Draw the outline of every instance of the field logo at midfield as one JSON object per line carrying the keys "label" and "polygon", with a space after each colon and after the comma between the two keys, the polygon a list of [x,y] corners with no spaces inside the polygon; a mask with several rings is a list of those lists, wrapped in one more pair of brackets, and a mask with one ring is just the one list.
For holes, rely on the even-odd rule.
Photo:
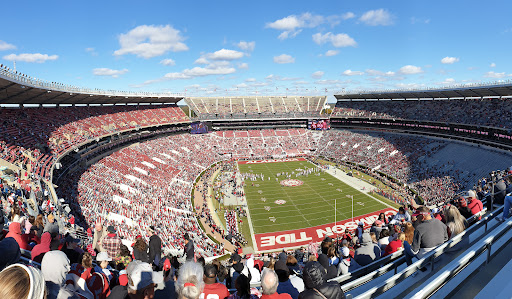
{"label": "field logo at midfield", "polygon": [[282,205],[286,203],[286,201],[284,200],[276,200],[275,203],[279,205]]}
{"label": "field logo at midfield", "polygon": [[294,187],[303,185],[304,183],[303,181],[296,179],[285,179],[287,180],[283,180],[279,183],[283,186],[288,187]]}
{"label": "field logo at midfield", "polygon": [[[391,208],[386,208],[386,209],[355,217],[354,220],[348,219],[334,223],[326,224],[308,228],[268,233],[256,234],[254,235],[258,250],[259,251],[267,251],[290,247],[306,246],[312,242],[321,242],[326,236],[335,237],[344,233],[347,228],[352,231],[356,229],[360,220],[363,224],[365,229],[369,228],[378,217],[379,213],[384,213],[386,217],[396,214],[396,210]],[[268,219],[274,223],[277,219],[272,216]]]}
{"label": "field logo at midfield", "polygon": [[262,160],[244,161],[238,161],[238,164],[259,164],[268,163],[287,162],[306,161],[306,159],[302,158],[287,158],[283,159],[274,159]]}

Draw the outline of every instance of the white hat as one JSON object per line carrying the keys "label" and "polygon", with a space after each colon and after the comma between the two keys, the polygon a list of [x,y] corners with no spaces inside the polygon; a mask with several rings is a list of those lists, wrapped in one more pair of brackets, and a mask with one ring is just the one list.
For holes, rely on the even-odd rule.
{"label": "white hat", "polygon": [[163,281],[163,277],[162,273],[154,272],[151,265],[142,261],[134,260],[127,266],[126,270],[128,278],[128,288],[132,290],[140,290],[146,287],[152,283],[157,284]]}
{"label": "white hat", "polygon": [[107,252],[104,251],[99,253],[98,254],[96,257],[96,261],[100,262],[103,261],[112,261],[112,258],[109,257]]}
{"label": "white hat", "polygon": [[341,247],[343,248],[341,249],[343,257],[348,257],[350,253],[350,252],[349,248],[345,247]]}
{"label": "white hat", "polygon": [[360,222],[359,220],[358,225],[363,226],[364,226],[363,222],[361,220]]}
{"label": "white hat", "polygon": [[468,191],[468,197],[472,198],[476,198],[476,194],[475,193],[473,190],[469,190],[471,191]]}

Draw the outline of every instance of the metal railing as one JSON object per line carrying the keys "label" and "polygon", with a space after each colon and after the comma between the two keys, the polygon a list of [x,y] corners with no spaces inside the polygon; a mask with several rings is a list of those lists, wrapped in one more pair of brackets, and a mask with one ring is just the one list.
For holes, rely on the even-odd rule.
{"label": "metal railing", "polygon": [[33,78],[27,75],[16,72],[4,66],[0,66],[0,78],[2,78],[17,83],[21,85],[51,90],[64,92],[97,95],[112,96],[135,97],[182,97],[185,95],[181,93],[165,93],[143,92],[118,91],[116,90],[105,90],[86,88],[63,84],[56,82],[50,82],[35,78]]}
{"label": "metal railing", "polygon": [[[488,230],[488,223],[504,210],[502,205],[501,207],[490,213],[483,219],[478,221],[477,223],[441,245],[429,253],[425,256],[385,281],[373,287],[357,297],[358,298],[374,298],[383,294],[387,291],[396,286],[410,276],[422,268],[430,266],[430,270],[434,270],[434,266],[437,258],[441,256],[457,245],[465,237],[479,229],[483,228],[486,233]],[[341,287],[345,292],[345,284]]]}
{"label": "metal railing", "polygon": [[[493,255],[495,255],[497,250],[494,250],[494,254],[491,254],[493,244],[494,244],[504,236],[512,227],[512,220],[508,220],[505,225],[500,225],[497,229],[498,231],[492,235],[484,238],[466,250],[464,255],[458,258],[445,267],[443,268],[443,272],[436,276],[434,280],[424,287],[411,298],[425,298],[430,296],[438,290],[453,278],[460,273],[460,271],[476,260],[480,255],[487,251],[485,262],[487,264]],[[502,246],[507,244],[512,237],[509,237]]]}

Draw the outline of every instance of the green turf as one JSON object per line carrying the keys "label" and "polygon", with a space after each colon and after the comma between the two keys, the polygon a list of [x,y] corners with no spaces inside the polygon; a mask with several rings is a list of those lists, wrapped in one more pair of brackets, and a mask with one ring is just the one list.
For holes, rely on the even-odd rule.
{"label": "green turf", "polygon": [[[279,182],[286,178],[282,176],[276,181],[276,174],[280,172],[292,172],[299,168],[304,169],[305,167],[312,168],[316,166],[306,161],[299,162],[285,162],[258,164],[240,164],[239,168],[242,173],[264,174],[265,180],[260,179],[255,181],[246,180],[244,188],[255,234],[306,228],[334,222],[335,214],[334,209],[336,200],[338,221],[352,218],[351,199],[347,195],[354,195],[354,217],[387,208],[384,204],[376,201],[363,193],[351,187],[327,173],[321,172],[320,176],[313,175],[296,177],[293,174],[292,179],[299,179],[305,183],[299,187],[282,187]],[[280,205],[274,202],[281,199],[285,200],[286,204]],[[275,217],[275,222],[270,221],[269,217]],[[270,207],[269,211],[264,207]]]}

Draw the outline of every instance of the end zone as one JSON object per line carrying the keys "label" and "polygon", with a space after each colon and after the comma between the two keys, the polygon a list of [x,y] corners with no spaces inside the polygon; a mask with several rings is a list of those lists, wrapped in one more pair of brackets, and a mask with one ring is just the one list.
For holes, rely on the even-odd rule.
{"label": "end zone", "polygon": [[355,217],[354,220],[348,219],[334,223],[321,225],[313,227],[301,229],[277,232],[272,233],[256,234],[254,236],[258,252],[270,251],[285,248],[304,246],[312,242],[320,242],[327,236],[335,236],[336,233],[340,234],[344,233],[345,229],[354,230],[357,228],[359,221],[363,222],[365,229],[370,227],[377,218],[380,213],[384,213],[387,217],[396,213],[396,209],[390,208],[381,210]]}
{"label": "end zone", "polygon": [[285,162],[289,162],[306,161],[306,159],[304,158],[286,158],[284,159],[277,159],[261,160],[243,161],[237,161],[238,164],[257,164],[270,163]]}

